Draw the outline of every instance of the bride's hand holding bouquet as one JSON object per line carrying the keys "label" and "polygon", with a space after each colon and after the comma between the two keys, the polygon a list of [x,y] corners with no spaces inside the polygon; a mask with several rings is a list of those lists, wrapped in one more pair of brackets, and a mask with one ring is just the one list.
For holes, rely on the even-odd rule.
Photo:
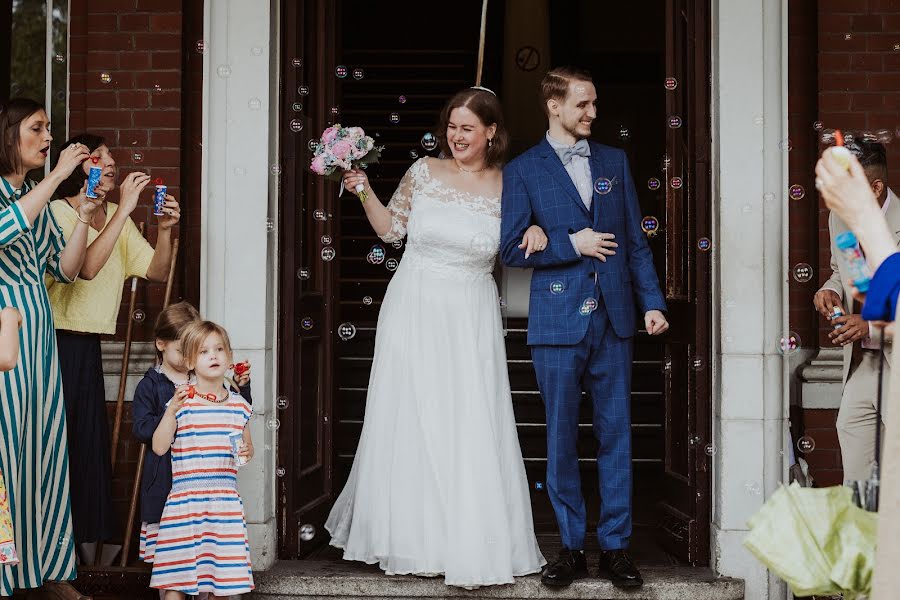
{"label": "bride's hand holding bouquet", "polygon": [[[323,176],[332,181],[341,181],[342,191],[345,186],[350,187],[347,178],[348,174],[359,172],[367,165],[378,162],[383,147],[375,146],[372,138],[366,135],[361,127],[342,127],[339,123],[327,128],[314,148],[314,155],[310,167],[313,172]],[[368,196],[364,181],[351,187],[364,203]]]}

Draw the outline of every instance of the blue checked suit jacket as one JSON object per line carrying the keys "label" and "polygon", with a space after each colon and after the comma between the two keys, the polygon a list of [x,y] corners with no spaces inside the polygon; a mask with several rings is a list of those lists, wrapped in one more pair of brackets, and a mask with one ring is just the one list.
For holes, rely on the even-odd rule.
{"label": "blue checked suit jacket", "polygon": [[[613,182],[612,190],[603,196],[594,191],[591,210],[587,209],[559,158],[546,139],[509,163],[503,173],[501,256],[503,263],[508,266],[534,269],[531,284],[527,341],[529,345],[574,345],[586,335],[589,319],[580,315],[579,310],[585,300],[595,296],[594,279],[596,273],[610,323],[618,337],[632,337],[637,331],[636,304],[642,315],[650,310],[667,310],[647,240],[640,224],[642,217],[636,192],[624,151],[592,142],[589,162],[593,181],[603,177]],[[603,262],[596,258],[579,256],[568,236],[585,228],[615,234],[616,254]],[[549,239],[546,249],[527,258],[518,247],[527,228],[534,224],[540,225]],[[562,293],[551,292],[551,283],[558,291],[562,283]]]}

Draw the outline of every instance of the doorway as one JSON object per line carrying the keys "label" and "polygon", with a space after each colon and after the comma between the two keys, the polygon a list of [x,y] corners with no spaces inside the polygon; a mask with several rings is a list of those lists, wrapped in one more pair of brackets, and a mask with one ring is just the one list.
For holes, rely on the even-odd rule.
{"label": "doorway", "polygon": [[[482,2],[474,0],[441,5],[399,0],[389,5],[353,0],[337,1],[282,2],[282,123],[300,122],[282,133],[284,175],[280,202],[282,266],[279,394],[299,399],[285,410],[279,448],[279,547],[282,558],[328,554],[324,518],[347,478],[361,431],[379,305],[404,246],[381,244],[352,197],[337,198],[337,187],[307,176],[308,140],[332,122],[361,126],[385,148],[380,164],[369,166],[369,177],[382,198],[388,198],[408,167],[420,156],[438,154],[422,137],[433,132],[443,101],[475,81]],[[538,141],[546,126],[538,103],[536,82],[550,65],[576,64],[592,71],[599,97],[593,140],[626,150],[644,215],[659,222],[649,241],[670,307],[671,332],[663,338],[650,338],[643,330],[636,339],[632,399],[634,491],[634,553],[640,565],[708,564],[710,399],[709,364],[709,269],[695,240],[708,234],[708,74],[706,5],[680,0],[618,3],[491,0],[488,10],[482,84],[502,95],[513,141],[513,156]],[[544,413],[525,340],[527,322],[518,297],[505,298],[508,360],[515,413],[531,491],[536,528],[544,554],[553,555],[558,542],[555,519],[543,485],[546,462]],[[596,522],[600,502],[589,403],[583,403],[580,447],[583,486],[591,522]],[[373,246],[382,246],[386,259],[376,266],[365,259]],[[348,340],[338,335],[342,324],[353,324],[356,334]]]}

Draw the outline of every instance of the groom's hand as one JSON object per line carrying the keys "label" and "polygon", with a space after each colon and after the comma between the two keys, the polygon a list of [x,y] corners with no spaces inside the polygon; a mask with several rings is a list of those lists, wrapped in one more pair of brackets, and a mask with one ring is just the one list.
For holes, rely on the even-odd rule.
{"label": "groom's hand", "polygon": [[645,328],[650,335],[658,335],[663,333],[669,329],[669,324],[661,311],[657,310],[651,310],[646,313],[644,317],[645,321]]}
{"label": "groom's hand", "polygon": [[583,256],[593,256],[605,262],[607,256],[611,256],[616,254],[614,248],[618,248],[618,244],[614,241],[615,235],[611,233],[596,232],[589,228],[585,228],[574,235],[574,240],[579,252]]}

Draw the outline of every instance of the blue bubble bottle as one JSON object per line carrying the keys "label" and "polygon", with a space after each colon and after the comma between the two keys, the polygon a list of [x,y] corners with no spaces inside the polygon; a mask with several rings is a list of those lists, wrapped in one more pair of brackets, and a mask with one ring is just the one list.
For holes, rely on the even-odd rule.
{"label": "blue bubble bottle", "polygon": [[853,233],[849,231],[839,235],[835,239],[835,243],[840,253],[840,259],[844,264],[850,276],[852,283],[860,293],[865,293],[868,291],[871,278],[871,274],[863,254],[860,248],[857,238]]}

